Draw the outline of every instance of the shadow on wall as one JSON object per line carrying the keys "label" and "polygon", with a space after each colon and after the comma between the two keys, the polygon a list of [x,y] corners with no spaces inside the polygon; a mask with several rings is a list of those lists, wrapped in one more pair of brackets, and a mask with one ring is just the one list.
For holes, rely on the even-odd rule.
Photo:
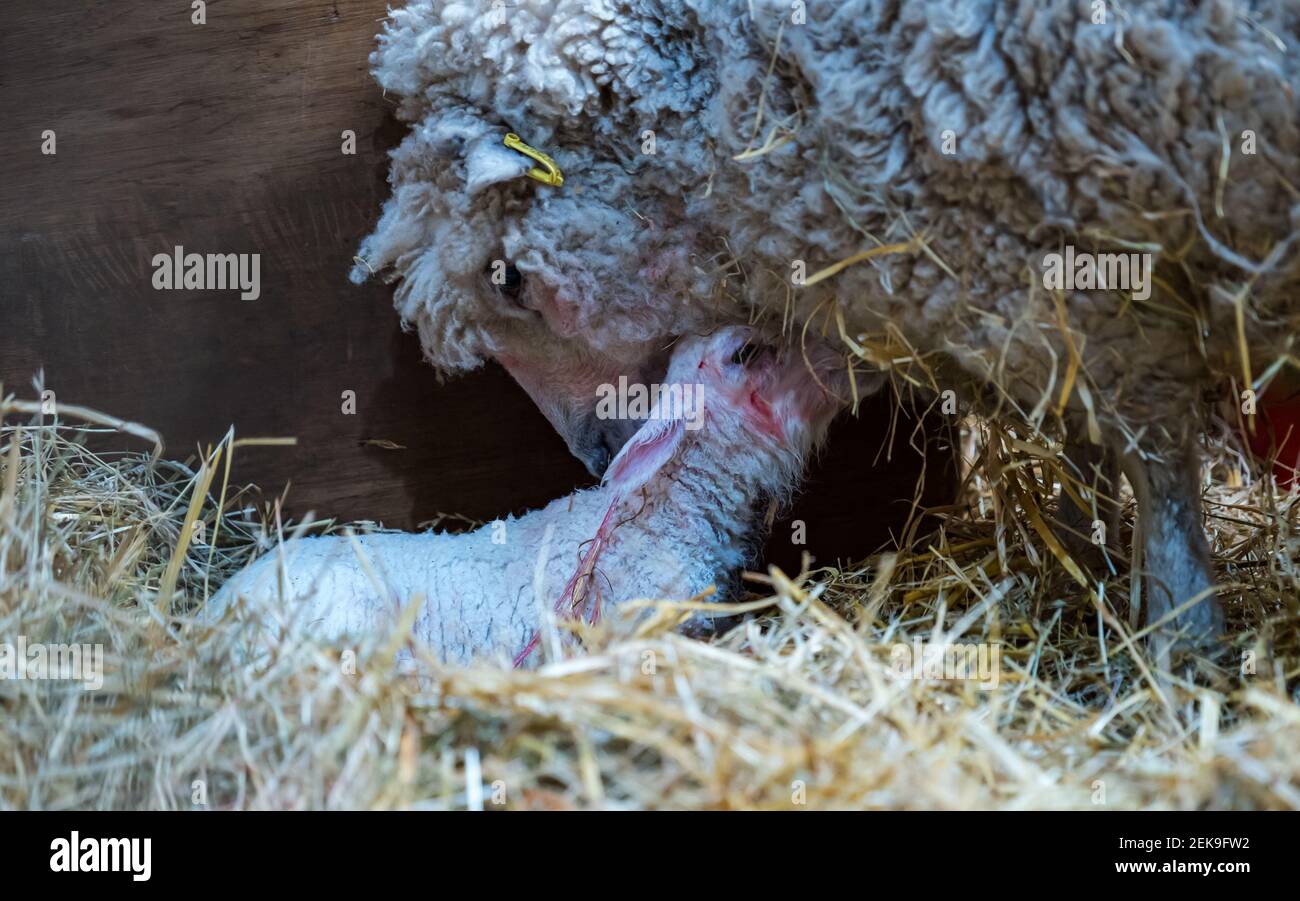
{"label": "shadow on wall", "polygon": [[861,403],[857,418],[843,413],[832,426],[820,457],[811,464],[805,485],[788,512],[775,524],[764,549],[765,562],[776,564],[789,575],[798,572],[803,551],[812,555],[815,566],[854,562],[877,550],[893,546],[905,527],[919,486],[921,507],[942,506],[953,502],[957,483],[956,470],[946,434],[937,416],[928,417],[919,439],[928,442],[923,455],[910,445],[916,422],[898,413],[893,440],[889,435],[893,404],[887,390]]}
{"label": "shadow on wall", "polygon": [[[530,400],[505,371],[493,364],[440,384],[432,368],[424,362],[415,336],[400,332],[395,311],[390,313],[393,332],[388,346],[393,366],[389,375],[372,390],[358,439],[359,455],[384,469],[388,479],[401,485],[401,509],[388,511],[387,524],[412,529],[448,513],[483,522],[510,513],[519,514],[595,482]],[[400,445],[397,450],[376,441]]]}

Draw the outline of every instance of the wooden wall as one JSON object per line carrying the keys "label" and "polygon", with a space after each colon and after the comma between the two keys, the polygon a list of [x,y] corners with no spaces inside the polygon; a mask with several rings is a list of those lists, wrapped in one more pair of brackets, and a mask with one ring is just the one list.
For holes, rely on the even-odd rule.
{"label": "wooden wall", "polygon": [[[138,3],[6,0],[0,7],[0,374],[5,390],[28,396],[38,369],[58,397],[158,427],[178,457],[234,428],[242,436],[297,436],[298,447],[240,450],[235,475],[276,493],[290,481],[290,512],[375,520],[407,529],[444,511],[484,519],[537,506],[590,480],[523,393],[496,367],[441,385],[422,361],[415,337],[400,333],[388,286],[349,284],[345,274],[385,195],[386,152],[401,136],[386,100],[367,74],[367,58],[387,0],[209,0],[206,25],[192,24],[189,0]],[[921,461],[898,442],[892,462],[873,465],[890,415],[882,402],[840,425],[809,489],[792,515],[807,521],[809,546],[821,559],[873,550],[902,520]],[[180,244],[188,251],[261,254],[261,298],[247,302],[231,291],[156,291],[150,259]],[[345,128],[358,136],[355,156],[340,152]],[[357,413],[344,415],[340,396],[356,391]],[[44,131],[54,131],[57,154],[41,153]],[[787,538],[772,545],[788,565],[793,555]],[[931,478],[931,497],[943,502],[945,479]],[[403,446],[389,451],[364,443],[371,438]]]}

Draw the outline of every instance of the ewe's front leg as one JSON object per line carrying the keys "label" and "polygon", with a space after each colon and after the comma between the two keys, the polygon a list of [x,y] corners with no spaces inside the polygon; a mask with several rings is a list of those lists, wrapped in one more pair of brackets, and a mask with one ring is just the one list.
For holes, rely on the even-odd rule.
{"label": "ewe's front leg", "polygon": [[1220,637],[1225,626],[1221,606],[1212,589],[1214,584],[1210,551],[1203,527],[1198,455],[1193,445],[1161,462],[1144,461],[1135,453],[1121,454],[1120,462],[1135,494],[1138,506],[1138,522],[1144,557],[1148,624],[1158,621],[1174,609],[1197,597],[1202,599],[1179,614],[1156,635],[1157,657],[1163,665],[1175,638],[1197,646],[1207,646]]}

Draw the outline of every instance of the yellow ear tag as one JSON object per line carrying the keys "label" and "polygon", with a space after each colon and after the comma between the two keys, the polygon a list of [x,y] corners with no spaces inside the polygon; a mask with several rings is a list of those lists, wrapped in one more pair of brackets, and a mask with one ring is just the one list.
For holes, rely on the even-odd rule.
{"label": "yellow ear tag", "polygon": [[516,151],[521,153],[539,163],[541,167],[534,167],[526,173],[530,178],[555,187],[561,187],[565,181],[563,175],[557,164],[547,155],[522,141],[516,133],[508,133],[503,140],[504,145]]}

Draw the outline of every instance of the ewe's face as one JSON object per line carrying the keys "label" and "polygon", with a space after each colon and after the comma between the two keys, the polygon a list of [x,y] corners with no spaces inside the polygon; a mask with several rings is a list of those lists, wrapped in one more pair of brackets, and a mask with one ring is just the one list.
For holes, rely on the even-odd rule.
{"label": "ewe's face", "polygon": [[575,454],[593,474],[600,474],[634,429],[626,422],[596,417],[601,385],[662,382],[667,348],[676,337],[727,319],[713,293],[722,268],[686,210],[690,186],[675,188],[645,162],[599,156],[583,141],[555,135],[544,145],[565,174],[562,187],[527,178],[534,161],[504,143],[505,130],[468,110],[428,114],[394,153],[394,192],[373,235],[363,242],[354,280],[390,267],[402,278],[394,300],[405,321],[417,325],[427,357],[445,371],[467,370],[485,358],[497,359],[521,384]]}
{"label": "ewe's face", "polygon": [[664,381],[669,348],[675,336],[696,326],[712,310],[698,295],[709,283],[691,245],[691,233],[669,208],[620,209],[602,199],[599,180],[584,192],[559,195],[540,187],[502,219],[501,260],[490,261],[481,287],[498,316],[488,331],[489,354],[508,370],[592,474],[599,475],[635,430],[637,422],[596,416],[602,386],[617,386],[621,377],[629,384],[653,385]]}
{"label": "ewe's face", "polygon": [[[697,249],[686,201],[708,193],[714,150],[703,118],[718,86],[700,19],[706,14],[687,3],[666,21],[641,1],[435,2],[410,3],[390,16],[371,62],[374,74],[412,129],[392,157],[393,194],[374,233],[362,244],[354,280],[390,269],[402,282],[394,298],[404,319],[418,327],[429,360],[446,372],[471,368],[487,356],[500,360],[529,393],[578,457],[596,474],[627,437],[627,424],[596,419],[597,388],[625,376],[632,381],[657,382],[663,371],[663,349],[675,337],[723,320],[709,297],[715,261]],[[494,261],[512,266],[512,282],[488,286],[485,279]],[[536,164],[549,173],[551,162],[563,172],[562,186],[527,178]]]}
{"label": "ewe's face", "polygon": [[464,370],[485,358],[495,358],[516,378],[579,459],[598,476],[634,430],[628,422],[596,417],[601,385],[661,383],[671,340],[724,316],[710,295],[718,267],[699,250],[696,230],[686,223],[680,200],[640,188],[636,177],[614,164],[590,160],[569,162],[571,152],[555,150],[570,175],[560,190],[522,177],[515,160],[531,161],[499,146],[490,130],[471,147],[440,157],[426,146],[424,132],[411,137],[398,156],[412,171],[387,206],[376,234],[363,245],[355,278],[391,265],[403,276],[394,298],[404,318],[418,327],[427,357],[444,371]]}
{"label": "ewe's face", "polygon": [[666,354],[652,341],[610,351],[593,347],[580,336],[565,336],[555,332],[542,312],[522,305],[534,301],[527,289],[516,302],[529,314],[522,318],[504,318],[492,335],[493,357],[513,376],[564,440],[571,451],[593,475],[601,475],[614,455],[635,431],[639,422],[597,417],[596,407],[602,385],[618,385],[621,376],[631,383],[654,383],[662,379],[666,365]]}

